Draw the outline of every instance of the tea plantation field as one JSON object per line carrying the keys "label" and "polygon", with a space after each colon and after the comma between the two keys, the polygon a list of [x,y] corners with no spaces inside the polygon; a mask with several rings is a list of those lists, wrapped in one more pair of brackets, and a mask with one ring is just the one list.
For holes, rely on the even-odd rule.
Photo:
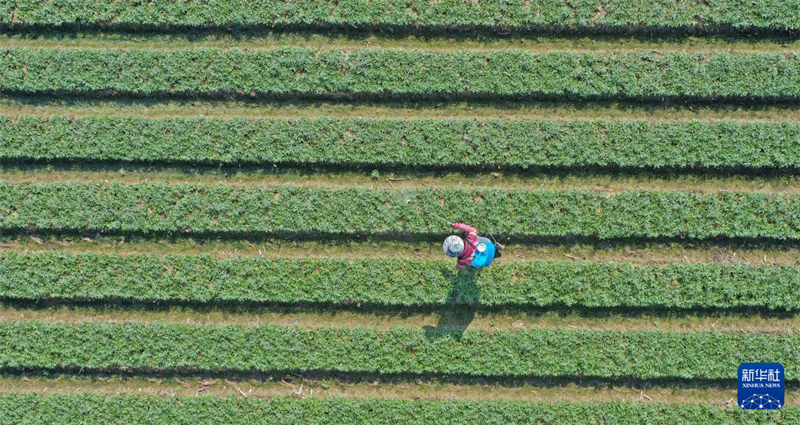
{"label": "tea plantation field", "polygon": [[[588,1],[334,0],[10,0],[0,4],[0,424],[624,424],[799,424],[800,420],[800,4],[786,1],[612,0]],[[750,412],[737,407],[737,368],[741,362],[781,362],[786,370],[786,406],[778,411]],[[441,242],[452,230],[445,221],[465,222],[508,246],[492,268],[462,272],[442,253]]]}

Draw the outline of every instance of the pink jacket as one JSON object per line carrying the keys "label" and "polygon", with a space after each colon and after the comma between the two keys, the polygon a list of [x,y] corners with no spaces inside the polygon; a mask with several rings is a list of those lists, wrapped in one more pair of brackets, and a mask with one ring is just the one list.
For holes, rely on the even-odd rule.
{"label": "pink jacket", "polygon": [[471,264],[477,244],[478,238],[478,233],[476,229],[463,223],[452,223],[453,227],[467,233],[467,235],[464,239],[465,245],[465,249],[459,257],[456,266],[456,270],[463,270],[467,265]]}

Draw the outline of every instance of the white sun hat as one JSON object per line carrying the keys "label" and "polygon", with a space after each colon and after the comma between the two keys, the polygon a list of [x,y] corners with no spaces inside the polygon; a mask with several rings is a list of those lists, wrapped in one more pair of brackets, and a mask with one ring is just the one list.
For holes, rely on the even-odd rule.
{"label": "white sun hat", "polygon": [[451,235],[445,239],[443,245],[443,249],[445,254],[451,257],[457,257],[463,253],[465,246],[463,239],[460,237],[455,235]]}

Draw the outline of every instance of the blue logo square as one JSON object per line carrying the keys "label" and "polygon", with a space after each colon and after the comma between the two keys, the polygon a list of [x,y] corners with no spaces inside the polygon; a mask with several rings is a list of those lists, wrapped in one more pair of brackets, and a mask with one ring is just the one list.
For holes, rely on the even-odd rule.
{"label": "blue logo square", "polygon": [[738,403],[741,408],[747,410],[768,410],[780,409],[785,403],[784,367],[779,363],[742,363],[738,369]]}

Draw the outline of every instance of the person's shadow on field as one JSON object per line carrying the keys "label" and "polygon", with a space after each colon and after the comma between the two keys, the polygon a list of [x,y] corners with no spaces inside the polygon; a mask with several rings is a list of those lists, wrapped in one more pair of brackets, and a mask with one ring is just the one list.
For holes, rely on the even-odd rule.
{"label": "person's shadow on field", "polygon": [[469,269],[455,273],[450,269],[442,270],[442,274],[450,283],[450,290],[447,297],[448,306],[439,310],[439,318],[436,326],[426,326],[422,328],[426,337],[430,339],[451,336],[459,340],[473,320],[475,315],[475,308],[479,299],[479,289],[477,285],[480,269]]}

